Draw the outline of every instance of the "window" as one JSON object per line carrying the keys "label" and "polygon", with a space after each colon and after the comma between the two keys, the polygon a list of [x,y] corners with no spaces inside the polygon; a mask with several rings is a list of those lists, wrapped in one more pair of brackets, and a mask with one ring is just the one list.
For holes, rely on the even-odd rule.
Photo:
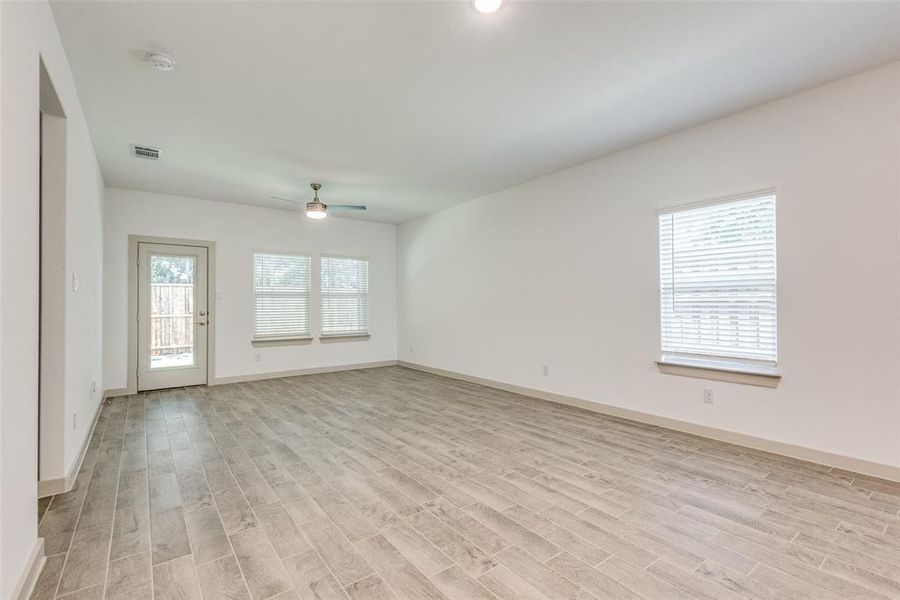
{"label": "window", "polygon": [[310,258],[306,256],[262,253],[253,253],[254,265],[254,313],[253,336],[255,340],[293,339],[310,337]]}
{"label": "window", "polygon": [[346,257],[321,256],[321,337],[338,336],[368,335],[368,260]]}
{"label": "window", "polygon": [[775,367],[777,355],[776,260],[775,194],[767,194],[694,207],[660,212],[659,217],[661,338],[663,359],[698,359],[697,364],[705,361]]}

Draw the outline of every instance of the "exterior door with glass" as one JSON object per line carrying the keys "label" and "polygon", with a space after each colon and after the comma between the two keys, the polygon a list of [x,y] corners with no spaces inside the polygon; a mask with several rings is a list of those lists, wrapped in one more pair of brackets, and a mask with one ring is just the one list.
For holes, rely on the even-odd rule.
{"label": "exterior door with glass", "polygon": [[138,347],[137,386],[139,391],[207,384],[207,349],[209,322],[207,279],[208,248],[184,245],[138,243],[138,302],[137,311]]}

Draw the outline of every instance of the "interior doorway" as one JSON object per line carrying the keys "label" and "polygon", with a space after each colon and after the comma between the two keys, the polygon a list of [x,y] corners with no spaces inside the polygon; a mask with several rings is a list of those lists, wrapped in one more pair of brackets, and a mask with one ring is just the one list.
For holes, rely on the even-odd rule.
{"label": "interior doorway", "polygon": [[183,244],[139,242],[137,266],[138,289],[137,316],[137,391],[208,384],[208,336],[210,317],[208,303],[208,247]]}
{"label": "interior doorway", "polygon": [[67,171],[67,118],[44,63],[40,61],[39,93],[39,250],[38,406],[38,464],[37,474],[39,495],[43,496],[65,490],[66,485],[65,454],[66,415],[65,406],[65,338],[67,286],[66,251]]}

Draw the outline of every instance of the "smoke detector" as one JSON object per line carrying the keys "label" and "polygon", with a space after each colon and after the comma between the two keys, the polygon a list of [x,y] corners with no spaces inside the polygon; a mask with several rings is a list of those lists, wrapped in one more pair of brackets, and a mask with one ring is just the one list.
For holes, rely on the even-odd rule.
{"label": "smoke detector", "polygon": [[159,161],[161,153],[160,149],[147,146],[133,144],[131,147],[131,153],[133,157]]}
{"label": "smoke detector", "polygon": [[176,63],[174,58],[169,55],[161,53],[150,53],[147,58],[148,61],[151,66],[161,71],[173,71],[176,67]]}

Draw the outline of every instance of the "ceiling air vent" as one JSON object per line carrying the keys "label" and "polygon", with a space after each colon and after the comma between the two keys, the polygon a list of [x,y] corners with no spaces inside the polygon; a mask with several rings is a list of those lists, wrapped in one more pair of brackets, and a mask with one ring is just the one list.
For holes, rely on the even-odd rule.
{"label": "ceiling air vent", "polygon": [[136,145],[131,145],[132,152],[132,156],[139,158],[154,160],[159,160],[161,152],[158,148],[154,148],[146,146]]}

